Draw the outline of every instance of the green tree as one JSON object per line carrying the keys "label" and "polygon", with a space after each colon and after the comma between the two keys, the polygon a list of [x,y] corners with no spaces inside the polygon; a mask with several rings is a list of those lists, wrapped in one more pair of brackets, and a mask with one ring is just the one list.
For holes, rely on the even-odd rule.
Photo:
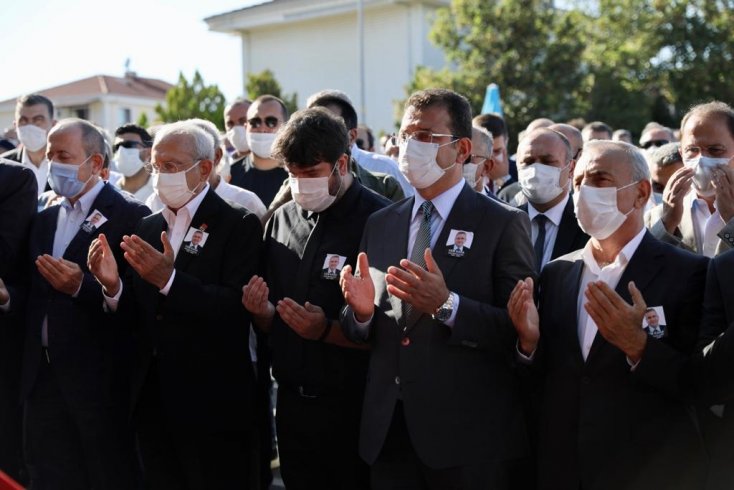
{"label": "green tree", "polygon": [[271,70],[267,69],[259,73],[247,73],[246,92],[250,99],[254,99],[261,95],[272,95],[281,99],[285,104],[290,114],[298,110],[298,100],[297,93],[283,94],[281,86]]}
{"label": "green tree", "polygon": [[178,83],[167,92],[165,107],[160,104],[156,105],[155,111],[162,122],[172,122],[192,118],[201,118],[213,122],[220,130],[224,128],[223,112],[225,103],[225,97],[216,85],[206,85],[201,75],[197,69],[190,83],[181,72]]}
{"label": "green tree", "polygon": [[149,122],[148,117],[146,112],[142,112],[138,118],[136,122],[136,124],[144,128],[148,128]]}

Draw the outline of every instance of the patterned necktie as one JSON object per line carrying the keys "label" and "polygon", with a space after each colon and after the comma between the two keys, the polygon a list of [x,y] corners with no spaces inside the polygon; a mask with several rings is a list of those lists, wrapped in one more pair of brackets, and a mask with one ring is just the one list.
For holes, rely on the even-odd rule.
{"label": "patterned necktie", "polygon": [[[426,248],[430,248],[432,232],[432,215],[435,208],[431,201],[426,201],[419,207],[422,214],[420,226],[418,230],[410,257],[410,261],[424,268],[426,265],[424,254]],[[403,318],[407,325],[412,324],[415,319],[415,315],[421,314],[417,311],[414,312],[412,307],[408,302],[403,302]]]}
{"label": "patterned necktie", "polygon": [[536,259],[536,265],[538,273],[540,273],[542,266],[542,262],[544,254],[544,250],[546,235],[546,223],[548,219],[544,214],[538,214],[533,219],[536,223],[538,227],[538,232],[536,240],[534,244],[534,248]]}

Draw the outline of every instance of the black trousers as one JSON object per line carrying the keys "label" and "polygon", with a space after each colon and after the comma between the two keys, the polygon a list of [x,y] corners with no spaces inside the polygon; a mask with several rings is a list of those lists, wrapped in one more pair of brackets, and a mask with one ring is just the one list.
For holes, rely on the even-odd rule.
{"label": "black trousers", "polygon": [[145,487],[152,490],[257,489],[256,472],[253,468],[257,465],[255,448],[257,441],[252,431],[233,431],[205,433],[200,430],[184,430],[172,427],[166,418],[162,407],[158,375],[154,364],[149,373],[136,408],[136,432],[139,452],[143,468]]}
{"label": "black trousers", "polygon": [[66,400],[59,387],[53,365],[48,363],[44,355],[34,388],[24,405],[25,456],[30,476],[31,486],[34,490],[87,489],[127,489],[139,488],[138,472],[135,463],[133,438],[127,415],[127,404],[121,403],[115,405],[80,403],[72,403]]}
{"label": "black trousers", "polygon": [[358,456],[358,440],[362,398],[361,389],[351,393],[313,397],[301,395],[298,391],[281,386],[278,391],[276,422],[282,477],[287,490],[356,490],[369,488],[369,468]]}
{"label": "black trousers", "polygon": [[503,463],[488,461],[484,464],[478,464],[439,469],[430,468],[421,462],[413,447],[406,425],[402,402],[398,401],[385,443],[378,458],[371,468],[372,490],[484,490],[509,489],[508,470]]}

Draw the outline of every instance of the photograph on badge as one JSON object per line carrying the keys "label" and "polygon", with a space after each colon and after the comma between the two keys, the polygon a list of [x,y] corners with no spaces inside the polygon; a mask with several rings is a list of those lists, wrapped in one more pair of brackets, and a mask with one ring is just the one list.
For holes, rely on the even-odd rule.
{"label": "photograph on badge", "polygon": [[328,279],[333,279],[339,277],[341,270],[344,266],[348,257],[327,253],[324,262],[322,266],[322,272],[321,277]]}
{"label": "photograph on badge", "polygon": [[203,248],[208,238],[208,233],[194,227],[190,227],[187,233],[184,238],[183,245],[185,250],[190,253],[198,254]]}
{"label": "photograph on badge", "polygon": [[470,250],[473,242],[473,232],[462,230],[451,229],[446,244],[449,256],[461,257]]}
{"label": "photograph on badge", "polygon": [[642,328],[649,335],[655,338],[662,338],[667,336],[667,324],[663,307],[661,306],[655,306],[653,307],[648,307],[643,318]]}
{"label": "photograph on badge", "polygon": [[100,211],[94,210],[84,222],[85,227],[90,230],[97,229],[108,220]]}

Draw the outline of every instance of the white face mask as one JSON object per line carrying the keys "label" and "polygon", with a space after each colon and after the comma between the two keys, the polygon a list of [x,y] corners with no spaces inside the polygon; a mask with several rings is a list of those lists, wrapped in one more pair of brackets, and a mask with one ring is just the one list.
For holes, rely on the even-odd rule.
{"label": "white face mask", "polygon": [[47,131],[32,124],[28,124],[17,127],[17,133],[20,143],[32,153],[41,149],[46,145]]}
{"label": "white face mask", "polygon": [[636,181],[619,188],[609,187],[594,187],[586,185],[581,185],[579,191],[573,194],[575,212],[579,225],[584,232],[598,240],[604,240],[610,236],[623,224],[627,217],[635,208],[626,213],[620,212],[617,205],[617,192],[639,183]]}
{"label": "white face mask", "polygon": [[271,159],[272,145],[276,137],[276,133],[260,133],[246,132],[246,140],[248,145],[257,156],[264,159]]}
{"label": "white face mask", "polygon": [[410,184],[417,189],[424,189],[432,185],[436,182],[451,168],[457,163],[455,162],[446,169],[441,168],[436,161],[437,154],[440,147],[454,142],[454,141],[441,145],[434,143],[421,142],[409,137],[406,141],[401,142],[399,146],[399,155],[398,160],[399,168]]}
{"label": "white face mask", "polygon": [[549,202],[558,197],[564,190],[567,185],[560,186],[560,178],[562,171],[569,167],[559,168],[537,162],[529,165],[518,165],[518,180],[523,193],[531,203],[544,204]]}
{"label": "white face mask", "polygon": [[250,147],[247,136],[247,132],[244,126],[240,125],[234,125],[226,134],[227,138],[237,151],[241,153],[245,153],[249,151]]}
{"label": "white face mask", "polygon": [[154,172],[152,175],[152,184],[155,192],[163,204],[172,209],[178,209],[185,205],[197,192],[190,190],[186,178],[186,174],[191,170],[197,167],[200,161],[197,161],[193,166],[186,170],[173,173],[166,173]]}
{"label": "white face mask", "polygon": [[698,155],[700,156],[685,161],[686,166],[694,168],[693,186],[699,196],[704,197],[711,197],[715,195],[715,189],[713,185],[713,169],[719,166],[723,166],[728,165],[729,158],[715,158]]}
{"label": "white face mask", "polygon": [[120,147],[116,155],[116,166],[118,171],[126,177],[130,177],[138,173],[143,167],[144,163],[140,158],[140,150],[135,148],[126,148]]}
{"label": "white face mask", "polygon": [[480,176],[479,180],[476,176],[478,164],[472,163],[464,163],[462,169],[464,178],[468,185],[474,190],[476,190],[476,186],[481,178]]}
{"label": "white face mask", "polygon": [[323,211],[329,207],[334,203],[341,188],[342,179],[339,175],[340,181],[339,189],[335,195],[329,194],[329,180],[331,176],[338,167],[338,162],[332,170],[332,173],[327,177],[304,178],[290,177],[289,182],[294,201],[305,210],[318,213]]}

